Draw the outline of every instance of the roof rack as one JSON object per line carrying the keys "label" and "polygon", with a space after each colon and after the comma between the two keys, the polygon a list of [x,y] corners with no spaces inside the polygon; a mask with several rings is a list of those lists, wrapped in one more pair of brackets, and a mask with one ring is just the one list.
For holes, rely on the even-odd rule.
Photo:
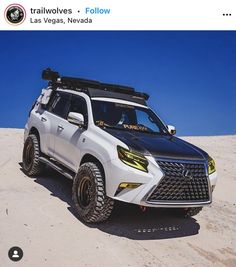
{"label": "roof rack", "polygon": [[[59,88],[57,87],[68,89],[85,92],[91,97],[99,96],[106,97],[104,96],[111,97],[118,97],[121,99],[128,98],[132,97],[132,101],[139,102],[138,99],[141,100],[142,104],[150,97],[147,93],[136,92],[134,88],[126,86],[114,84],[102,83],[98,81],[79,78],[67,77],[61,77],[59,73],[51,70],[52,69],[48,68],[42,71],[42,79],[49,81],[49,85],[54,89]],[[127,97],[123,96],[127,94]]]}

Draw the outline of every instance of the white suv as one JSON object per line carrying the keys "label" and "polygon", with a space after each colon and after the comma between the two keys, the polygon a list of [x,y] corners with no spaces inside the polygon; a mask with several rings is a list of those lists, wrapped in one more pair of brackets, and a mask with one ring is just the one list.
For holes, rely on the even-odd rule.
{"label": "white suv", "polygon": [[25,127],[23,157],[23,166],[25,173],[31,176],[39,175],[47,164],[73,181],[72,197],[79,216],[84,222],[98,222],[106,220],[111,214],[115,200],[131,203],[146,207],[166,207],[177,208],[182,214],[192,216],[198,213],[202,207],[211,203],[212,199],[212,194],[217,178],[214,161],[205,151],[174,136],[176,129],[172,126],[166,126],[159,118],[147,105],[148,94],[136,92],[133,88],[118,85],[106,84],[94,81],[67,77],[60,77],[58,73],[46,68],[43,72],[43,79],[48,80],[49,84],[32,107],[28,121]]}

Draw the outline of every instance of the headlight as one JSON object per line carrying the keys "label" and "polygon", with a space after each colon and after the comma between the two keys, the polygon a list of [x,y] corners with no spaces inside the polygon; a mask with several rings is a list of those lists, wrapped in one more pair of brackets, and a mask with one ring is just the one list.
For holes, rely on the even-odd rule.
{"label": "headlight", "polygon": [[208,163],[208,173],[209,175],[215,172],[216,171],[215,164],[214,160],[210,157],[209,156]]}
{"label": "headlight", "polygon": [[148,172],[147,165],[148,167],[148,161],[142,154],[131,152],[128,150],[120,146],[117,146],[118,156],[121,161],[126,164],[132,167],[145,172]]}

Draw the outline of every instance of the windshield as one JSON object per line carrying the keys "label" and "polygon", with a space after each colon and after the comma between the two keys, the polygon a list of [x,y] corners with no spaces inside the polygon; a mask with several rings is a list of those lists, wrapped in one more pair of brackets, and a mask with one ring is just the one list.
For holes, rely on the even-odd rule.
{"label": "windshield", "polygon": [[164,134],[169,134],[166,128],[160,120],[150,109],[136,106],[123,104],[104,101],[92,100],[92,104],[94,123],[98,126],[102,128],[112,128],[121,130],[132,131],[136,131],[149,133]]}

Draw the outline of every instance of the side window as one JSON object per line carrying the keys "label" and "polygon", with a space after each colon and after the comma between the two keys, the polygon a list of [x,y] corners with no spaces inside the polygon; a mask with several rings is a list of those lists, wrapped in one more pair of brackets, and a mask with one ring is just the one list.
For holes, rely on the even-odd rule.
{"label": "side window", "polygon": [[87,108],[87,107],[85,99],[82,99],[84,98],[78,96],[72,95],[71,99],[71,103],[68,114],[69,112],[73,112],[80,113],[84,116],[84,118],[86,125],[88,121]]}
{"label": "side window", "polygon": [[65,93],[57,92],[54,97],[52,101],[50,107],[49,105],[48,111],[65,119],[67,118],[70,102],[70,95]]}
{"label": "side window", "polygon": [[47,105],[45,105],[45,109],[49,111],[49,110],[51,107],[54,101],[57,94],[57,92],[53,91],[50,97],[50,99]]}

